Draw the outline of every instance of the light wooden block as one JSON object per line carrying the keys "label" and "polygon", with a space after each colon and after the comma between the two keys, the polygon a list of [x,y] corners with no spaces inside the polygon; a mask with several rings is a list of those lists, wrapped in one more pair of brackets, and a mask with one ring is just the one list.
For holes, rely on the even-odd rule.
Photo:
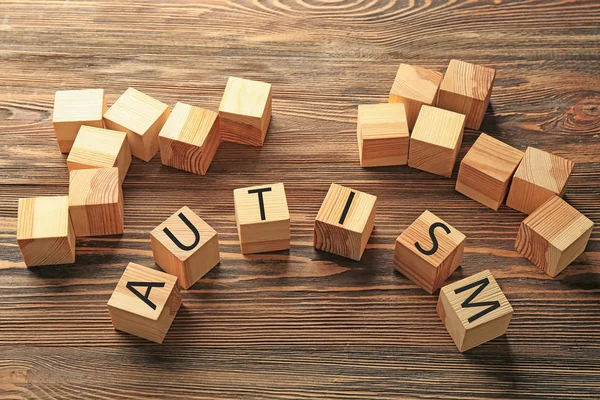
{"label": "light wooden block", "polygon": [[460,352],[466,351],[502,335],[506,332],[514,310],[489,270],[479,273],[443,287],[440,292],[437,308],[438,314]]}
{"label": "light wooden block", "polygon": [[451,60],[440,86],[437,102],[437,107],[452,111],[466,115],[465,127],[473,129],[479,129],[483,120],[486,110],[489,104],[496,72],[494,69],[457,60]]}
{"label": "light wooden block", "polygon": [[528,147],[522,160],[514,175],[506,202],[506,206],[527,214],[531,213],[554,195],[563,196],[567,183],[574,166],[573,162],[564,158],[543,151],[532,147]]}
{"label": "light wooden block", "polygon": [[180,289],[177,283],[177,277],[172,275],[130,262],[120,279],[107,304],[113,326],[115,329],[158,343],[162,343],[181,305],[181,298]]}
{"label": "light wooden block", "polygon": [[80,128],[83,125],[103,128],[103,115],[106,110],[106,103],[104,89],[86,89],[84,90],[73,90],[57,91],[55,95],[53,115],[52,120],[55,133],[61,153],[69,153]]}
{"label": "light wooden block", "polygon": [[234,194],[235,215],[242,254],[260,253],[290,249],[290,217],[283,183],[274,184],[235,189]]}
{"label": "light wooden block", "polygon": [[459,266],[465,248],[466,236],[455,228],[432,213],[426,210],[396,239],[393,264],[395,269],[402,274],[431,294],[437,291]]}
{"label": "light wooden block", "polygon": [[403,165],[407,163],[409,142],[409,133],[404,104],[398,103],[387,103],[383,104],[358,105],[357,131],[360,165],[364,167]]}
{"label": "light wooden block", "polygon": [[160,132],[159,137],[160,154],[162,163],[167,166],[202,175],[206,173],[219,146],[221,140],[218,113],[178,102]]}
{"label": "light wooden block", "polygon": [[75,236],[69,213],[68,196],[53,196],[51,197],[20,198],[18,204],[17,235],[17,242],[25,264],[27,267],[75,263]]}
{"label": "light wooden block", "polygon": [[515,244],[516,250],[550,276],[555,277],[584,252],[593,228],[593,222],[558,196],[553,196],[528,216],[521,224]]}
{"label": "light wooden block", "polygon": [[122,132],[105,129],[86,126],[82,126],[75,140],[72,148],[67,159],[67,164],[69,171],[84,169],[104,168],[117,167],[119,170],[119,182],[122,183],[129,169],[132,159],[126,133]]}
{"label": "light wooden block", "polygon": [[159,150],[158,136],[170,113],[170,108],[165,104],[133,88],[128,88],[106,112],[104,115],[104,121],[106,128],[119,131],[126,132],[132,155],[144,161],[150,161]]}
{"label": "light wooden block", "polygon": [[372,195],[332,183],[315,220],[313,242],[315,248],[321,250],[355,260],[360,261],[365,249],[374,226],[376,211],[376,205],[377,197]]}
{"label": "light wooden block", "polygon": [[408,163],[410,167],[447,177],[451,176],[458,153],[462,143],[465,120],[464,115],[434,107],[423,105],[410,138],[410,142]]}
{"label": "light wooden block", "polygon": [[272,89],[271,84],[234,77],[230,77],[226,86],[219,108],[221,140],[256,146],[263,146],[271,117],[272,105]]}
{"label": "light wooden block", "polygon": [[430,70],[422,67],[405,64],[400,64],[394,82],[390,91],[389,98],[389,103],[402,103],[405,105],[408,127],[412,131],[419,113],[422,105],[435,105],[437,98],[438,90],[442,80],[442,74],[436,71]]}
{"label": "light wooden block", "polygon": [[456,184],[456,190],[468,197],[490,208],[497,210],[505,199],[512,177],[523,157],[524,153],[486,134],[482,133],[468,152],[461,162]]}
{"label": "light wooden block", "polygon": [[70,172],[69,196],[69,210],[76,237],[97,236],[122,234],[124,230],[124,215],[122,187],[119,181],[119,171],[117,167],[107,168],[75,170]]}
{"label": "light wooden block", "polygon": [[218,235],[214,229],[187,207],[183,207],[171,216],[151,232],[151,244],[155,261],[165,272],[179,277],[179,284],[185,289],[189,288],[220,262],[220,257]]}

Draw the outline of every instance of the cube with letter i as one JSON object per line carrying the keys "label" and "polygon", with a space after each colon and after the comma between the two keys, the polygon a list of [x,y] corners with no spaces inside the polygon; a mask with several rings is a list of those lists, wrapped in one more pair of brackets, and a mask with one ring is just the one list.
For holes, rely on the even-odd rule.
{"label": "cube with letter i", "polygon": [[372,195],[332,183],[315,220],[313,242],[315,248],[321,250],[355,260],[360,261],[372,232],[375,221],[377,197]]}
{"label": "cube with letter i", "polygon": [[461,353],[502,335],[506,332],[513,313],[512,307],[489,270],[482,272],[443,287],[440,292],[437,307],[438,315]]}
{"label": "cube with letter i", "polygon": [[151,242],[153,254],[156,262],[165,272],[179,277],[179,283],[185,290],[190,287],[220,262],[218,234],[213,228],[187,207],[183,207],[168,218],[151,232]]}
{"label": "cube with letter i", "polygon": [[397,238],[394,253],[394,268],[415,283],[431,294],[437,291],[456,269],[459,265],[464,251],[466,236],[455,228],[432,213],[426,210]]}
{"label": "cube with letter i", "polygon": [[283,183],[235,189],[234,194],[235,218],[239,236],[241,251],[244,254],[259,253],[290,249],[290,216]]}
{"label": "cube with letter i", "polygon": [[177,282],[177,277],[130,262],[119,281],[108,302],[108,307],[113,326],[118,330],[158,343],[162,343],[181,305],[181,298],[180,289]]}

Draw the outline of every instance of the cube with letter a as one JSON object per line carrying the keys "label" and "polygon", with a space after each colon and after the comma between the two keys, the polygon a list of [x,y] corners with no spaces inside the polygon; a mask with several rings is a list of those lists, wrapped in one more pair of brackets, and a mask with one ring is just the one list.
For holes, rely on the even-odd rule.
{"label": "cube with letter a", "polygon": [[460,264],[465,246],[466,236],[455,228],[432,213],[426,210],[396,239],[394,254],[394,268],[431,294],[437,291]]}
{"label": "cube with letter a", "polygon": [[235,189],[234,196],[235,215],[242,254],[260,253],[290,249],[290,217],[283,182],[274,184]]}
{"label": "cube with letter a", "polygon": [[240,78],[230,77],[228,81],[219,107],[220,129],[222,140],[243,144],[257,146],[263,145],[271,118],[272,106],[272,92],[271,84]]}
{"label": "cube with letter a", "polygon": [[71,90],[57,91],[55,95],[54,107],[52,119],[54,129],[61,153],[69,153],[77,135],[82,125],[100,128],[103,128],[103,115],[106,110],[106,106],[105,93],[103,89],[87,89],[83,90]]}
{"label": "cube with letter a", "polygon": [[502,335],[506,332],[513,313],[513,309],[489,270],[487,270],[443,287],[440,292],[437,308],[438,314],[460,352],[463,352]]}
{"label": "cube with letter a", "polygon": [[162,343],[181,305],[181,295],[176,276],[171,275],[130,262],[119,281],[108,302],[108,307],[113,326],[118,330],[158,343]]}
{"label": "cube with letter a", "polygon": [[213,228],[187,207],[183,207],[150,232],[153,255],[156,262],[165,272],[179,277],[179,283],[185,290],[190,287],[215,266],[220,262],[218,234]]}
{"label": "cube with letter a", "polygon": [[398,69],[393,85],[390,91],[389,98],[389,103],[403,103],[405,107],[408,127],[412,131],[422,105],[434,105],[437,98],[439,87],[442,80],[442,74],[438,72],[421,67],[407,64],[401,64]]}
{"label": "cube with letter a", "polygon": [[440,86],[436,105],[440,108],[462,114],[466,116],[465,127],[473,129],[479,129],[490,101],[491,94],[496,72],[494,69],[457,60],[451,60]]}
{"label": "cube with letter a", "polygon": [[315,220],[313,242],[315,248],[358,261],[361,259],[373,229],[375,220],[377,197],[372,195],[332,183]]}
{"label": "cube with letter a", "polygon": [[144,161],[150,161],[159,149],[158,135],[167,119],[170,114],[170,108],[164,103],[133,88],[128,88],[104,114],[104,121],[106,128],[127,133],[127,137],[132,155]]}

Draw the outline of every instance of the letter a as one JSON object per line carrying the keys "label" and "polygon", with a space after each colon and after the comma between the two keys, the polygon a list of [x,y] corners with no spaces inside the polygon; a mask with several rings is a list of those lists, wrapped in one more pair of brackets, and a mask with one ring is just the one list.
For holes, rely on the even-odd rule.
{"label": "letter a", "polygon": [[[153,287],[164,287],[166,283],[162,282],[127,282],[126,287],[139,298],[150,307],[154,310],[156,309],[156,305],[149,300],[149,295]],[[136,286],[146,286],[146,291],[143,296],[138,290],[133,287]]]}

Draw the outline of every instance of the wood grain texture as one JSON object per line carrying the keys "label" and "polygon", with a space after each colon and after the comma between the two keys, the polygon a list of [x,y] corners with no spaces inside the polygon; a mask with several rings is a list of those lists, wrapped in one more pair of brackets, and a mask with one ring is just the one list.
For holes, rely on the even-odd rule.
{"label": "wood grain texture", "polygon": [[[596,1],[366,1],[334,2],[268,1],[177,3],[136,1],[123,6],[107,2],[3,2],[0,6],[0,268],[0,398],[110,399],[175,397],[179,399],[282,398],[396,399],[401,397],[452,398],[598,398],[600,394],[600,200],[600,79],[600,4]],[[355,132],[357,104],[386,102],[397,68],[402,62],[443,72],[451,57],[497,69],[493,93],[481,130],[523,151],[530,145],[576,162],[564,199],[596,223],[586,252],[554,280],[514,251],[514,241],[524,215],[502,205],[497,213],[454,191],[457,169],[450,180],[403,166],[364,169],[359,166]],[[27,270],[23,265],[15,239],[18,197],[68,194],[67,158],[58,151],[50,118],[55,90],[103,87],[110,106],[130,85],[172,106],[178,101],[216,111],[229,75],[272,83],[273,116],[263,148],[222,143],[205,177],[164,167],[157,156],[149,163],[134,159],[124,185],[126,233],[122,236],[78,239],[76,265]],[[506,335],[460,355],[436,313],[436,299],[392,269],[394,240],[427,208],[469,237],[461,267],[449,278],[452,282],[490,268],[515,311]],[[161,346],[114,331],[105,305],[128,262],[153,266],[149,232],[185,204],[219,232],[222,262],[183,295],[183,304]],[[313,220],[332,181],[378,196],[376,225],[360,263],[312,249]],[[292,248],[287,252],[241,256],[234,218],[232,189],[284,181],[291,217]],[[466,129],[457,162],[461,160],[480,133]]]}

